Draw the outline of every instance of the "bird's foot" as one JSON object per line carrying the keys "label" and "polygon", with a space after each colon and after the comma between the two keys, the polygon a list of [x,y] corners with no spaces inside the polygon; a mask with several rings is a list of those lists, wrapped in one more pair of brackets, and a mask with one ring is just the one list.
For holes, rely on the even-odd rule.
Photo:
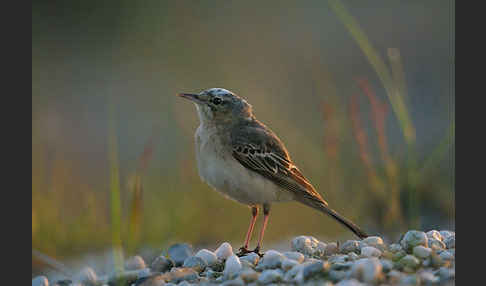
{"label": "bird's foot", "polygon": [[264,255],[264,253],[260,253],[260,247],[258,246],[252,251],[250,251],[256,253],[256,254],[260,256],[258,257],[263,257]]}
{"label": "bird's foot", "polygon": [[241,257],[247,254],[253,252],[249,250],[248,249],[246,246],[241,246],[243,247],[240,247],[239,251],[236,255],[239,257]]}

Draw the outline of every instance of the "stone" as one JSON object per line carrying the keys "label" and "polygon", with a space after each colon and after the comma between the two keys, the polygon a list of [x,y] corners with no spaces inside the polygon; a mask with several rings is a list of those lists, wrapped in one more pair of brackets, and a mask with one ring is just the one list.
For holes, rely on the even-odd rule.
{"label": "stone", "polygon": [[261,261],[258,263],[257,270],[273,269],[280,268],[282,261],[286,258],[280,252],[273,250],[268,250],[264,255]]}
{"label": "stone", "polygon": [[382,238],[377,236],[370,236],[361,241],[369,246],[373,247],[381,251],[384,251],[386,248]]}
{"label": "stone", "polygon": [[413,248],[413,255],[418,258],[423,259],[425,259],[429,257],[432,251],[432,249],[425,247],[421,245],[420,245]]}
{"label": "stone", "polygon": [[260,274],[252,269],[246,269],[242,271],[239,276],[245,283],[250,283],[258,280],[259,275]]}
{"label": "stone", "polygon": [[265,285],[266,284],[282,282],[283,280],[283,275],[281,271],[282,270],[274,269],[266,269],[268,270],[264,270],[260,275],[258,279],[258,282]]}
{"label": "stone", "polygon": [[80,282],[82,284],[86,286],[94,286],[98,284],[98,279],[96,274],[94,270],[90,267],[84,267],[76,276],[74,279],[76,282]]}
{"label": "stone", "polygon": [[407,272],[413,272],[420,266],[420,262],[415,256],[411,255],[406,255],[400,259],[399,264],[404,271]]}
{"label": "stone", "polygon": [[423,247],[428,247],[428,239],[425,233],[421,231],[411,230],[406,233],[400,242],[401,245],[404,250],[408,253],[412,253],[414,247],[420,245],[425,246]]}
{"label": "stone", "polygon": [[136,286],[165,286],[166,284],[164,280],[164,276],[160,274],[157,274],[137,279],[137,281],[133,284]]}
{"label": "stone", "polygon": [[242,280],[243,279],[239,277],[237,278],[232,280],[228,280],[222,283],[221,285],[224,286],[244,286],[245,284],[246,283]]}
{"label": "stone", "polygon": [[190,268],[172,268],[171,271],[163,275],[168,275],[166,276],[167,281],[172,283],[177,284],[183,281],[192,281],[198,279],[198,273],[194,270]]}
{"label": "stone", "polygon": [[430,239],[434,239],[442,241],[443,240],[442,236],[439,231],[435,230],[430,230],[432,231],[428,231],[426,234],[429,240]]}
{"label": "stone", "polygon": [[253,265],[254,266],[255,266],[259,263],[260,257],[259,255],[253,252],[248,254],[247,254],[244,256],[240,257],[240,261],[247,261]]}
{"label": "stone", "polygon": [[48,286],[49,284],[48,279],[44,276],[38,276],[33,279],[32,280],[32,286]]}
{"label": "stone", "polygon": [[195,256],[200,258],[204,260],[208,266],[210,266],[216,263],[217,263],[218,259],[215,253],[209,250],[205,249],[202,249],[198,251]]}
{"label": "stone", "polygon": [[291,242],[291,250],[299,252],[307,256],[309,256],[313,255],[314,251],[314,249],[317,243],[310,237],[304,236],[299,236],[294,238]]}
{"label": "stone", "polygon": [[150,267],[153,272],[159,272],[163,273],[170,270],[174,265],[173,261],[172,260],[167,258],[164,256],[159,256],[155,258]]}
{"label": "stone", "polygon": [[175,266],[182,266],[184,262],[188,257],[193,256],[192,246],[186,243],[178,243],[169,247],[168,254],[171,260],[174,262]]}
{"label": "stone", "polygon": [[183,264],[183,267],[190,268],[191,268],[194,270],[199,273],[203,271],[207,266],[207,265],[206,261],[199,257],[195,256],[191,256],[186,259]]}
{"label": "stone", "polygon": [[226,259],[225,266],[223,273],[224,277],[227,279],[232,279],[236,277],[240,272],[242,270],[242,266],[238,256],[237,256],[233,254],[234,255],[232,255]]}
{"label": "stone", "polygon": [[445,244],[447,249],[455,248],[455,235],[450,235],[452,236],[447,237],[444,241]]}
{"label": "stone", "polygon": [[402,285],[420,285],[420,279],[417,275],[411,274],[413,275],[403,275],[399,281],[399,284]]}
{"label": "stone", "polygon": [[327,261],[318,261],[316,262],[315,262],[305,266],[302,271],[304,281],[316,276],[323,275],[329,272],[331,266],[330,265]]}
{"label": "stone", "polygon": [[232,246],[227,242],[223,242],[215,251],[215,253],[218,259],[223,260],[223,261],[227,259],[234,254],[233,253]]}
{"label": "stone", "polygon": [[429,238],[428,240],[429,248],[431,248],[433,250],[441,250],[446,249],[446,245],[443,241],[435,239],[436,238]]}
{"label": "stone", "polygon": [[354,261],[360,258],[359,257],[355,252],[351,252],[347,254],[347,259],[350,261]]}
{"label": "stone", "polygon": [[382,268],[383,272],[387,273],[391,271],[392,270],[394,265],[392,261],[388,259],[380,259],[380,263],[382,264]]}
{"label": "stone", "polygon": [[373,283],[379,281],[382,277],[382,266],[378,259],[373,257],[374,258],[365,258],[357,260],[353,265],[351,269],[350,276],[364,282],[369,283]]}
{"label": "stone", "polygon": [[354,279],[346,279],[341,281],[338,283],[334,285],[336,286],[360,286],[365,285]]}
{"label": "stone", "polygon": [[439,254],[439,255],[441,259],[445,261],[449,261],[454,260],[454,257],[451,252],[445,250],[443,251]]}
{"label": "stone", "polygon": [[358,241],[354,240],[348,240],[339,246],[339,252],[345,254],[352,252],[358,253],[359,251],[359,245]]}
{"label": "stone", "polygon": [[399,244],[393,243],[395,244],[391,244],[389,247],[389,251],[392,253],[395,253],[403,250],[402,246]]}
{"label": "stone", "polygon": [[281,265],[281,269],[285,271],[285,272],[293,268],[294,266],[299,264],[299,262],[295,260],[287,258],[285,259],[284,259]]}
{"label": "stone", "polygon": [[284,252],[283,254],[286,258],[294,260],[298,262],[298,263],[302,263],[303,262],[305,258],[303,254],[299,252],[293,251],[289,251],[291,252]]}
{"label": "stone", "polygon": [[438,232],[440,233],[442,237],[442,241],[445,241],[449,236],[454,235],[455,235],[455,232],[449,231],[447,230],[443,230]]}
{"label": "stone", "polygon": [[367,247],[363,247],[361,250],[361,255],[364,257],[380,257],[382,253],[381,252],[381,251],[374,247],[368,246]]}
{"label": "stone", "polygon": [[128,270],[137,270],[146,268],[145,262],[144,262],[143,258],[137,255],[130,258],[125,261],[125,269]]}
{"label": "stone", "polygon": [[339,251],[339,249],[337,243],[333,242],[326,244],[326,249],[324,251],[324,255],[326,256],[330,256],[338,253]]}

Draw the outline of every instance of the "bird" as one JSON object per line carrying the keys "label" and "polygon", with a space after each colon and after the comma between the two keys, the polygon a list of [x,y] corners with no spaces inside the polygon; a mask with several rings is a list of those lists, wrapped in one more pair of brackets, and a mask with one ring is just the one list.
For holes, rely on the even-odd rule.
{"label": "bird", "polygon": [[[210,88],[197,93],[177,93],[178,96],[191,101],[195,104],[200,123],[195,133],[195,150],[198,172],[201,179],[225,197],[250,207],[252,216],[243,246],[239,249],[238,256],[253,252],[260,255],[264,233],[267,226],[272,203],[291,201],[296,201],[315,209],[330,216],[346,227],[361,239],[369,237],[362,229],[352,222],[329,207],[327,203],[291,159],[286,147],[273,131],[255,117],[252,107],[245,99],[224,88]],[[249,244],[260,207],[263,209],[264,218],[256,248],[252,250],[248,250]]]}

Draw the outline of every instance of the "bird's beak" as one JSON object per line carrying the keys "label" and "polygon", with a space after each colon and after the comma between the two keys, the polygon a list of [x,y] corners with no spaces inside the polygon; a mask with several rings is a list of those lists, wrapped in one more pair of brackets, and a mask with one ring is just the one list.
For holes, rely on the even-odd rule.
{"label": "bird's beak", "polygon": [[196,103],[201,103],[203,102],[198,94],[178,93],[177,96],[190,100]]}

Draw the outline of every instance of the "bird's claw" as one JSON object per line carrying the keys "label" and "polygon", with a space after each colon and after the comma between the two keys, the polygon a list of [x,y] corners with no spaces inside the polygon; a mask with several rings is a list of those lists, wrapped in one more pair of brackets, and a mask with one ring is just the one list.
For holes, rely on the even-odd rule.
{"label": "bird's claw", "polygon": [[253,252],[249,250],[248,251],[247,247],[244,246],[239,248],[239,252],[236,255],[239,257],[241,257],[247,254]]}
{"label": "bird's claw", "polygon": [[264,256],[264,253],[260,253],[260,247],[258,246],[251,252],[257,253],[255,254],[259,255],[260,258]]}

